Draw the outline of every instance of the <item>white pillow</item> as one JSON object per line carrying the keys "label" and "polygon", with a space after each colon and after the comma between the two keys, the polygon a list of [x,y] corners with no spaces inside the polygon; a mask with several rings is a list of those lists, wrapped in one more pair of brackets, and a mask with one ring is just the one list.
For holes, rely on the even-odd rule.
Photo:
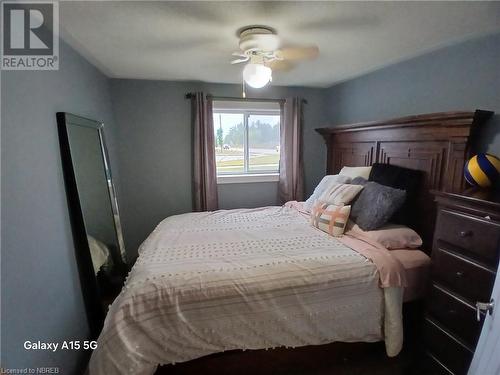
{"label": "white pillow", "polygon": [[353,179],[357,177],[362,177],[368,181],[369,177],[372,167],[371,166],[365,167],[350,167],[344,166],[341,170],[339,174],[343,176],[347,176]]}
{"label": "white pillow", "polygon": [[320,196],[319,201],[327,203],[331,205],[345,205],[350,203],[359,193],[364,187],[363,185],[343,184],[333,184]]}
{"label": "white pillow", "polygon": [[314,190],[313,194],[305,201],[304,205],[304,209],[309,212],[311,211],[313,205],[318,198],[330,187],[334,184],[345,184],[351,182],[351,178],[347,176],[333,175],[326,175],[319,183]]}

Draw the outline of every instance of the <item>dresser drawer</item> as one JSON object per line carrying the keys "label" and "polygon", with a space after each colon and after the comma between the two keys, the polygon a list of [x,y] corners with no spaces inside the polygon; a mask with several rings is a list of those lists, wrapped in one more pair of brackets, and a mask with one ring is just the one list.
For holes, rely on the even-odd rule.
{"label": "dresser drawer", "polygon": [[478,301],[489,301],[495,278],[495,273],[483,267],[441,248],[438,248],[433,250],[432,259],[432,279],[445,286],[453,292],[458,294],[474,304]]}
{"label": "dresser drawer", "polygon": [[472,348],[475,348],[481,331],[482,323],[477,321],[475,308],[449,293],[437,285],[433,285],[430,292],[428,306],[428,312],[444,326],[461,339]]}
{"label": "dresser drawer", "polygon": [[457,247],[466,255],[477,259],[495,268],[496,268],[498,259],[498,247],[500,240],[500,226],[496,223],[471,216],[467,216],[458,212],[441,209],[439,212],[436,231],[437,240],[446,242]]}
{"label": "dresser drawer", "polygon": [[466,374],[469,366],[472,360],[473,352],[440,327],[437,323],[428,318],[426,318],[424,326],[424,335],[426,343],[430,353],[447,368],[457,375]]}

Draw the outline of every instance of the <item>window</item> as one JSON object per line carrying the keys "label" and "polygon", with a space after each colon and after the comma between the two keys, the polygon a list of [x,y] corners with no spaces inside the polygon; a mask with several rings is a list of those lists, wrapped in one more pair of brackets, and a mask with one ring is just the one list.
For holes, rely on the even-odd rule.
{"label": "window", "polygon": [[262,181],[276,181],[279,170],[280,150],[280,102],[221,101],[214,101],[213,111],[216,163],[218,183]]}

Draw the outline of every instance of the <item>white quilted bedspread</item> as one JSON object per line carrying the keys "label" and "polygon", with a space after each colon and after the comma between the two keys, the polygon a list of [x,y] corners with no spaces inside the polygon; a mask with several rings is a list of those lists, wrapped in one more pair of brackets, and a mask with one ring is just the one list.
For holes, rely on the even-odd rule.
{"label": "white quilted bedspread", "polygon": [[162,221],[142,245],[139,257],[130,274],[122,292],[111,306],[89,366],[90,375],[153,374],[158,364],[186,361],[216,352],[235,349],[255,349],[323,344],[335,341],[353,342],[358,341],[371,342],[385,339],[388,355],[397,355],[402,345],[401,300],[400,288],[379,289],[377,269],[373,263],[332,237],[314,228],[294,208],[269,207],[249,210],[226,210],[204,213],[192,213],[170,217]]}

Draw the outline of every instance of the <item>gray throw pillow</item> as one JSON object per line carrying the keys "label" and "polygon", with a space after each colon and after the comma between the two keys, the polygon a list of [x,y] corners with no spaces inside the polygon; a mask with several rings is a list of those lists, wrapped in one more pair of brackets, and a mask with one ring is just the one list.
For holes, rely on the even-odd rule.
{"label": "gray throw pillow", "polygon": [[350,183],[364,186],[364,188],[352,204],[350,218],[362,229],[368,231],[378,229],[388,222],[392,215],[405,203],[406,193],[404,190],[396,189],[367,180],[361,177],[357,177]]}

